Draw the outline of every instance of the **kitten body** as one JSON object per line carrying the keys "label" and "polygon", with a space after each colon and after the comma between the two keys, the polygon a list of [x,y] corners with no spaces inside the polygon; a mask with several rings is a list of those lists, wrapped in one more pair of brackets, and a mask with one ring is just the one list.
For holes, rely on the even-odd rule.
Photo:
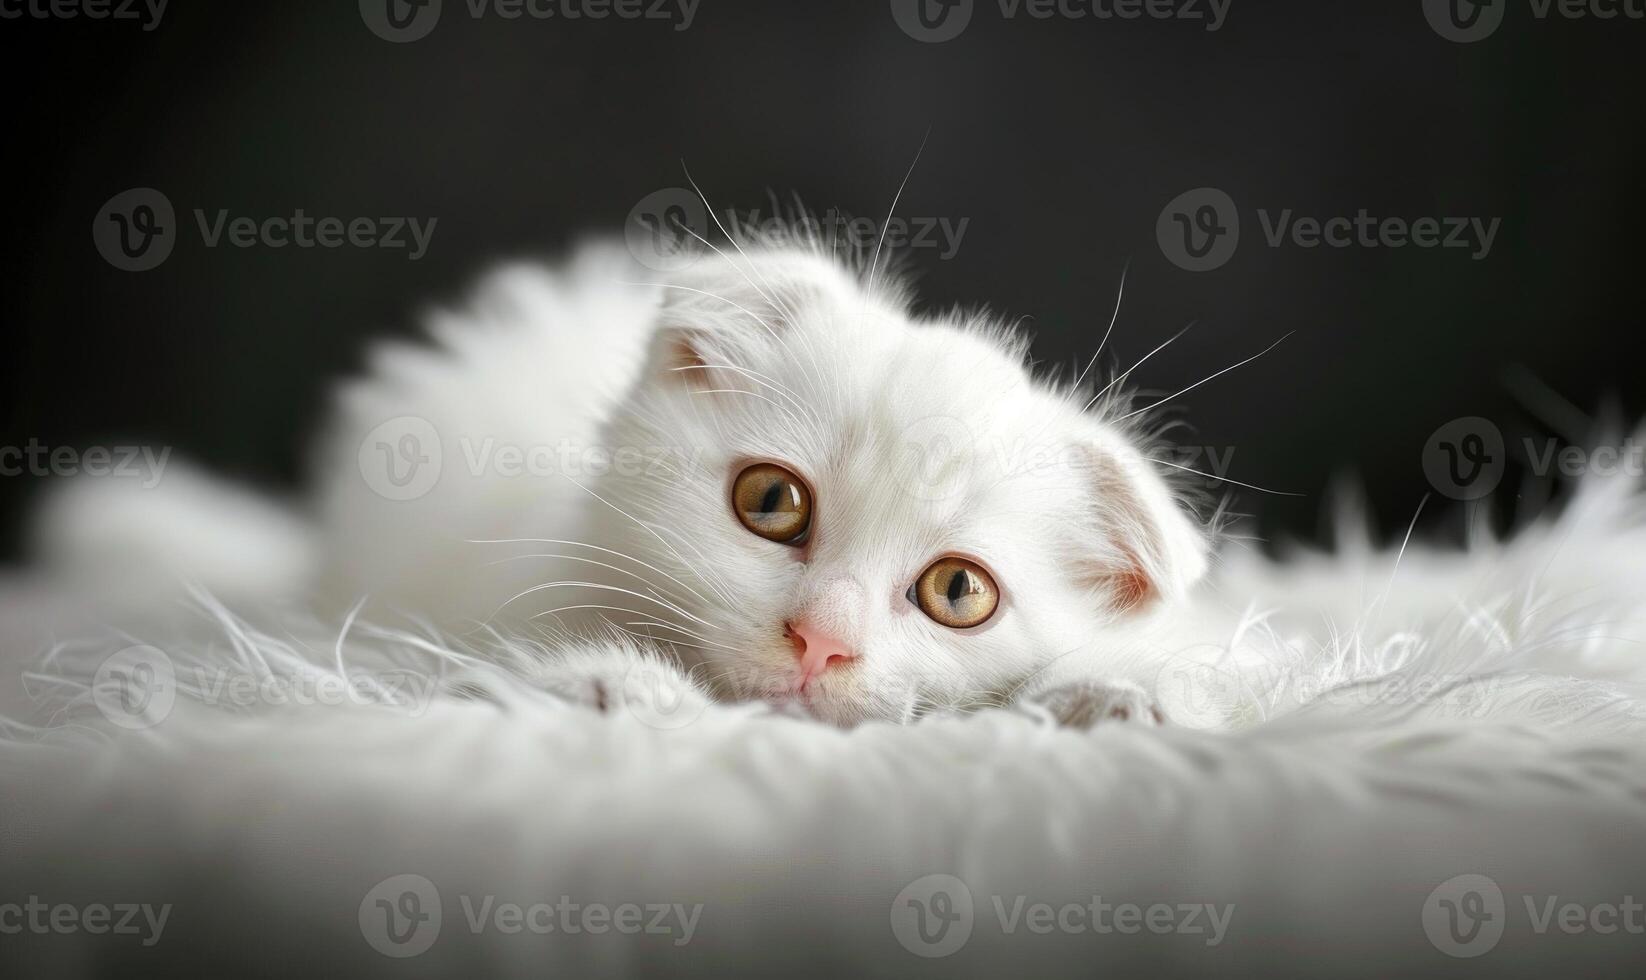
{"label": "kitten body", "polygon": [[[1102,683],[1138,701],[1124,678],[1154,676],[1123,636],[1182,596],[1206,568],[1206,539],[1129,432],[1084,409],[1089,392],[1056,388],[1030,376],[1021,339],[985,315],[913,316],[903,285],[807,249],[751,246],[703,256],[661,277],[610,248],[590,247],[558,273],[516,269],[495,276],[465,312],[435,317],[432,348],[380,347],[368,378],[346,387],[320,472],[323,565],[337,595],[364,595],[448,624],[550,624],[579,633],[621,631],[662,646],[699,683],[721,698],[790,701],[831,722],[908,718],[931,708],[999,703],[1022,694]],[[740,524],[731,502],[733,480],[759,462],[792,472],[811,494],[810,530],[799,545],[767,541]],[[933,621],[910,592],[927,566],[950,555],[978,563],[998,587],[998,606],[985,622],[959,630]],[[635,667],[615,654],[609,668],[553,683],[596,704],[614,695]],[[845,652],[813,677],[801,670],[796,629]],[[1091,712],[1089,699],[1064,713]]]}
{"label": "kitten body", "polygon": [[[1147,457],[1148,439],[1105,418],[1113,393],[1088,412],[1091,390],[1036,380],[1025,365],[1025,340],[985,314],[916,315],[902,282],[819,249],[742,242],[659,274],[614,245],[588,245],[559,267],[516,266],[493,274],[463,307],[430,316],[427,342],[374,345],[364,376],[343,386],[317,454],[312,497],[296,516],[243,494],[218,493],[174,464],[168,485],[203,487],[189,499],[234,501],[235,507],[159,507],[165,493],[123,494],[105,482],[82,481],[49,505],[37,523],[45,556],[91,573],[111,567],[152,570],[130,578],[146,585],[168,569],[233,602],[301,598],[341,614],[366,598],[366,618],[410,617],[451,633],[480,628],[545,634],[544,686],[606,708],[634,681],[727,700],[771,700],[841,724],[1034,699],[1067,721],[1110,716],[1152,720],[1146,685],[1159,671],[1149,632],[1207,568],[1207,538]],[[782,472],[805,507],[804,533],[773,541],[734,499],[748,472]],[[233,575],[190,575],[190,569],[232,569]]]}

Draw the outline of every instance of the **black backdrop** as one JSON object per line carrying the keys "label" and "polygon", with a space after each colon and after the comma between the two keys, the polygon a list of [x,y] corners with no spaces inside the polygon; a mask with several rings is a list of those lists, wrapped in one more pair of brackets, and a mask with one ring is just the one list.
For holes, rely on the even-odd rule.
{"label": "black backdrop", "polygon": [[[928,128],[929,142],[898,209],[904,216],[968,222],[955,254],[916,248],[910,258],[928,304],[981,303],[1030,319],[1038,359],[1069,365],[1094,350],[1127,261],[1131,282],[1110,350],[1127,365],[1192,320],[1197,327],[1138,371],[1137,382],[1169,393],[1296,333],[1274,352],[1183,397],[1195,443],[1233,452],[1229,477],[1305,496],[1242,495],[1257,535],[1314,537],[1334,477],[1359,479],[1387,533],[1401,529],[1425,493],[1424,442],[1449,419],[1484,415],[1510,439],[1573,428],[1552,400],[1504,379],[1532,377],[1586,414],[1616,399],[1626,417],[1642,408],[1640,299],[1645,20],[1538,18],[1531,0],[1495,0],[1502,26],[1479,42],[1455,43],[1430,26],[1422,0],[1232,0],[1224,23],[1031,16],[1011,0],[978,0],[958,37],[930,44],[898,26],[892,0],[700,0],[687,30],[676,20],[470,17],[469,0],[448,0],[432,33],[406,44],[374,35],[355,0],[268,3],[174,0],[154,31],[135,21],[23,17],[0,20],[7,135],[3,385],[0,446],[159,442],[235,476],[279,487],[295,485],[329,380],[357,367],[363,337],[409,330],[418,308],[454,297],[495,259],[555,252],[586,230],[616,230],[647,194],[680,184],[683,160],[719,208],[768,208],[767,189],[878,220]],[[207,248],[191,225],[193,208],[243,215],[438,217],[428,254],[374,248]],[[1467,249],[1269,247],[1258,212],[1502,219],[1491,253],[1477,261]],[[175,252],[152,272],[119,271],[93,247],[92,221],[109,198],[133,186],[161,189],[180,215]],[[1243,222],[1239,249],[1214,271],[1186,272],[1164,256],[1155,228],[1168,201],[1201,186],[1227,192]],[[47,479],[0,476],[0,501],[13,516]],[[1511,503],[1525,467],[1513,462],[1499,497]],[[0,543],[11,554],[20,541],[14,516]],[[47,0],[2,0],[5,12]]]}

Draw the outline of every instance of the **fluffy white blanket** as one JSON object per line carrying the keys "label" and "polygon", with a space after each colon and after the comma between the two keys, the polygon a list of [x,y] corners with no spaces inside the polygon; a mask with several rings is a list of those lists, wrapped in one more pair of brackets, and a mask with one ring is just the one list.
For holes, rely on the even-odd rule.
{"label": "fluffy white blanket", "polygon": [[[1646,647],[1646,507],[1630,481],[1589,482],[1556,520],[1454,553],[1412,545],[1402,555],[1343,540],[1335,554],[1228,558],[1183,628],[1183,663],[1158,679],[1176,726],[1065,731],[1010,709],[841,731],[749,706],[659,703],[635,689],[604,715],[559,702],[526,681],[539,650],[518,639],[436,637],[405,627],[313,622],[289,610],[225,610],[202,596],[191,614],[150,616],[126,635],[65,639],[32,666],[0,759],[0,966],[8,976],[106,975],[141,967],[197,975],[655,975],[723,973],[1029,976],[1228,974],[1377,976],[1436,973],[1622,975],[1646,963]],[[5,588],[7,649],[32,653],[46,605],[33,583]],[[161,677],[145,702],[117,681]]]}

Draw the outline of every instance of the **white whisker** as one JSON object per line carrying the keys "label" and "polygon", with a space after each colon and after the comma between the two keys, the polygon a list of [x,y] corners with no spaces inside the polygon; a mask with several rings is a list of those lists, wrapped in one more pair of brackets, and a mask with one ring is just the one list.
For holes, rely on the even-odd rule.
{"label": "white whisker", "polygon": [[1280,338],[1262,351],[1223,369],[1171,395],[1161,399],[1148,406],[1120,417],[1116,422],[1122,422],[1135,416],[1152,410],[1208,382],[1260,358],[1277,347],[1295,333],[1294,331]]}
{"label": "white whisker", "polygon": [[865,304],[873,294],[875,280],[878,273],[880,256],[890,222],[895,214],[897,206],[930,138],[931,129],[929,126],[898,188],[881,229],[870,265],[870,274],[864,297]]}
{"label": "white whisker", "polygon": [[1221,482],[1276,496],[1303,497],[1307,494],[1273,490],[1204,472],[1171,462],[1150,457],[1144,457],[1151,462]]}
{"label": "white whisker", "polygon": [[1117,384],[1125,379],[1134,371],[1144,363],[1188,332],[1196,323],[1191,322],[1176,334],[1145,355],[1124,372],[1114,378],[1088,401],[1082,410],[1090,409],[1100,398]]}
{"label": "white whisker", "polygon": [[584,542],[560,539],[536,538],[515,538],[511,539],[472,539],[467,543],[484,544],[547,544],[583,547],[631,561],[661,575],[690,592],[701,601],[708,603],[709,599],[675,576],[635,556],[609,548]]}
{"label": "white whisker", "polygon": [[1072,387],[1077,391],[1087,375],[1095,365],[1106,345],[1118,320],[1118,316],[1122,306],[1130,264],[1129,260],[1123,270],[1115,304],[1111,319],[1097,349],[1094,353],[1086,366],[1077,377]]}

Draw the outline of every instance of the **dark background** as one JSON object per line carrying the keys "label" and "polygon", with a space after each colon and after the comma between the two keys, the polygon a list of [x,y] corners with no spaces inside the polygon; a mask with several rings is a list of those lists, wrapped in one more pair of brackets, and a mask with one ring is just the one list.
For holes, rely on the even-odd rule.
{"label": "dark background", "polygon": [[[156,32],[128,22],[0,20],[8,195],[0,445],[158,442],[240,479],[295,487],[331,381],[359,366],[363,338],[412,331],[420,308],[458,298],[475,275],[500,258],[553,253],[589,230],[616,230],[647,193],[682,184],[683,160],[718,208],[768,208],[767,189],[879,220],[928,128],[931,136],[898,212],[971,222],[952,260],[921,249],[910,255],[926,305],[981,304],[1030,319],[1040,360],[1065,366],[1090,356],[1106,324],[1122,269],[1131,261],[1127,302],[1109,349],[1127,365],[1193,319],[1200,325],[1137,372],[1141,384],[1170,393],[1297,332],[1275,352],[1184,397],[1196,443],[1235,449],[1231,478],[1306,496],[1240,495],[1257,535],[1316,537],[1334,477],[1358,478],[1387,534],[1399,533],[1428,489],[1420,456],[1431,431],[1457,416],[1488,416],[1512,439],[1551,431],[1503,379],[1518,364],[1586,414],[1615,399],[1625,419],[1642,409],[1642,106],[1646,21],[1539,21],[1517,0],[1495,37],[1464,46],[1432,32],[1417,0],[1235,0],[1221,32],[1182,22],[1004,19],[993,0],[980,0],[967,31],[948,43],[920,44],[898,29],[886,0],[702,0],[689,31],[659,21],[474,20],[453,0],[428,38],[391,45],[366,30],[355,0],[269,3],[173,0]],[[204,248],[191,230],[159,269],[133,274],[110,267],[92,246],[91,221],[111,195],[139,185],[163,189],[187,224],[195,207],[243,215],[434,216],[440,220],[428,256],[410,263],[404,251]],[[1485,262],[1456,250],[1266,248],[1254,210],[1289,208],[1306,215],[1501,216],[1503,229]],[[1169,264],[1155,242],[1155,221],[1168,200],[1201,185],[1225,189],[1243,209],[1244,240],[1227,266],[1196,275]],[[47,480],[0,477],[0,555],[16,554],[24,504]],[[1424,515],[1439,528],[1456,517],[1455,504]],[[1512,516],[1518,469],[1499,493]]]}

